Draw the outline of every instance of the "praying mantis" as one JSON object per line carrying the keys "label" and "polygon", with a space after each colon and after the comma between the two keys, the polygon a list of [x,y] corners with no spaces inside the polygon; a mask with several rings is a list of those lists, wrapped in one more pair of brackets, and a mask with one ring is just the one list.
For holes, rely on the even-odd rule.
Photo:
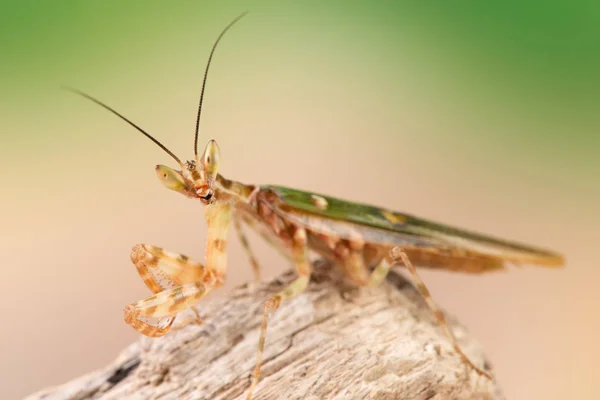
{"label": "praying mantis", "polygon": [[288,286],[265,301],[255,366],[247,393],[249,400],[259,380],[269,318],[283,303],[301,294],[309,284],[313,266],[309,256],[314,253],[338,266],[352,282],[359,286],[375,287],[384,281],[389,271],[396,266],[405,266],[414,282],[459,357],[478,374],[491,379],[489,373],[472,362],[461,350],[441,311],[413,265],[471,273],[481,273],[502,269],[510,263],[525,263],[551,267],[563,266],[565,259],[558,253],[479,234],[429,221],[410,215],[378,207],[350,202],[327,196],[279,186],[246,184],[226,178],[218,172],[222,161],[217,141],[209,140],[202,154],[198,152],[199,128],[207,77],[215,49],[226,32],[247,13],[243,13],[226,26],[213,45],[204,74],[196,121],[193,159],[184,162],[149,133],[109,106],[93,97],[76,89],[67,89],[90,100],[119,117],[156,144],[176,162],[178,169],[157,164],[155,171],[163,186],[205,206],[205,216],[208,234],[204,264],[183,255],[167,251],[158,246],[139,244],[132,249],[131,260],[140,276],[153,295],[124,307],[124,321],[144,336],[159,337],[169,332],[178,313],[190,308],[199,317],[194,307],[201,299],[224,284],[227,272],[227,248],[229,228],[233,225],[248,256],[255,275],[259,276],[260,267],[242,228],[249,227],[282,252],[295,267],[298,276]]}

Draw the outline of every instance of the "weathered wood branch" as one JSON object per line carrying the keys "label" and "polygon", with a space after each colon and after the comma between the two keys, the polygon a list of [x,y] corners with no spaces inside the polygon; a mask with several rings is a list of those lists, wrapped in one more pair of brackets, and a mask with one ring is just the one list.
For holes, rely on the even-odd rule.
{"label": "weathered wood branch", "polygon": [[[496,383],[478,375],[463,364],[446,339],[419,294],[402,275],[391,273],[386,283],[375,289],[357,288],[345,281],[338,271],[326,265],[315,266],[314,278],[306,293],[283,305],[271,318],[261,379],[253,399],[317,400],[325,399],[503,399]],[[293,279],[294,274],[289,272],[270,282],[256,286],[246,285],[232,291],[228,296],[200,306],[206,323],[202,326],[191,325],[158,339],[143,338],[125,349],[111,365],[62,385],[36,393],[28,399],[244,399],[254,364],[263,301]],[[450,323],[463,349],[477,365],[485,365],[482,348],[466,335],[465,329],[450,317]]]}

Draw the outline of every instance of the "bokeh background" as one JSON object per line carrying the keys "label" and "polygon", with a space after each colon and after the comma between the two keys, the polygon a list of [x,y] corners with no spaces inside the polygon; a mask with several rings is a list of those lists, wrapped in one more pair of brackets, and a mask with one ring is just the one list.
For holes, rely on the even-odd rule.
{"label": "bokeh background", "polygon": [[[208,82],[200,142],[215,138],[221,146],[223,175],[246,182],[277,183],[376,204],[463,227],[564,251],[569,265],[561,271],[530,267],[480,277],[424,270],[423,275],[439,303],[458,316],[485,347],[509,399],[597,399],[600,315],[598,238],[600,231],[599,7],[591,2],[554,2],[461,3],[433,2],[419,5],[390,2],[345,1],[213,2],[106,1],[2,2],[0,8],[0,151],[2,174],[0,218],[1,279],[0,306],[4,323],[0,332],[0,399],[17,398],[105,365],[138,336],[122,320],[122,307],[149,294],[128,259],[132,245],[151,242],[202,260],[206,233],[201,206],[161,187],[154,174],[154,164],[172,162],[167,155],[120,120],[87,101],[59,89],[64,83],[96,95],[150,131],[183,159],[191,158],[195,112],[204,65],[214,39],[225,25],[243,10],[254,11],[226,35],[216,53]],[[238,242],[232,238],[227,289],[251,279],[251,270]],[[251,235],[268,277],[289,268],[277,254]]]}

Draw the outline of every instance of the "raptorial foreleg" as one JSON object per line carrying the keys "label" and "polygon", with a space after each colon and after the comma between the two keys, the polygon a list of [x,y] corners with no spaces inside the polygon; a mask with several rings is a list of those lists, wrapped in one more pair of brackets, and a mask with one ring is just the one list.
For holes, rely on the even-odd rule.
{"label": "raptorial foreleg", "polygon": [[189,283],[171,289],[165,290],[145,299],[129,305],[124,309],[124,316],[125,322],[129,324],[139,332],[147,336],[154,337],[162,336],[169,331],[176,314],[192,306],[211,291],[212,287],[199,282]]}
{"label": "raptorial foreleg", "polygon": [[[155,295],[144,300],[131,304],[125,308],[125,321],[142,334],[153,337],[162,336],[170,330],[176,329],[190,323],[200,324],[202,321],[197,311],[191,306],[210,291],[221,285],[222,281],[206,271],[202,264],[184,255],[170,252],[156,246],[140,244],[133,247],[131,259],[144,283]],[[177,313],[189,307],[194,313],[196,318],[187,318],[176,326],[172,325]]]}

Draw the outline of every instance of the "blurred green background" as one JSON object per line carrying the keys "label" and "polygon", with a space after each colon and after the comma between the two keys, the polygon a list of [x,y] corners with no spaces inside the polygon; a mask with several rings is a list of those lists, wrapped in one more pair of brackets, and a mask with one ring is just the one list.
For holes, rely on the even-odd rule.
{"label": "blurred green background", "polygon": [[[215,138],[221,147],[224,175],[244,182],[277,183],[394,208],[455,225],[560,250],[567,254],[568,268],[557,271],[530,268],[482,277],[425,271],[423,275],[438,301],[462,320],[485,347],[509,399],[591,399],[594,373],[600,352],[597,284],[600,264],[593,249],[600,221],[600,116],[600,6],[593,2],[563,2],[435,3],[333,1],[225,1],[25,1],[0,3],[0,154],[4,171],[0,210],[4,289],[0,294],[5,321],[0,343],[2,385],[0,398],[15,398],[102,366],[138,336],[122,322],[122,307],[148,295],[127,256],[134,243],[152,243],[203,259],[205,230],[201,206],[162,189],[154,177],[154,164],[170,162],[170,157],[125,124],[91,103],[59,89],[63,83],[91,93],[148,129],[182,159],[191,158],[195,114],[204,66],[213,41],[224,26],[243,10],[253,11],[226,35],[215,55],[208,82],[200,142]],[[229,288],[251,279],[251,270],[236,240],[231,245]],[[268,277],[288,267],[274,252],[252,236]]]}

